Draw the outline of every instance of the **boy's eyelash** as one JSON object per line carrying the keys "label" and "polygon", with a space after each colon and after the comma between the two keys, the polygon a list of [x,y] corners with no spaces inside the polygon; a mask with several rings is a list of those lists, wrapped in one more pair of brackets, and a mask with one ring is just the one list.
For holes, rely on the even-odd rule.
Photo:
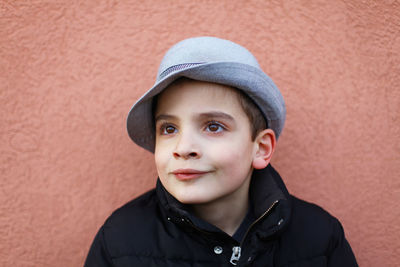
{"label": "boy's eyelash", "polygon": [[214,124],[219,126],[225,130],[228,128],[222,123],[217,121],[209,121],[207,122],[206,123],[206,127],[207,127]]}
{"label": "boy's eyelash", "polygon": [[223,123],[222,125],[222,123],[217,121],[212,120],[210,121],[209,121],[205,124],[209,125],[212,124],[216,124],[222,127],[225,127]]}

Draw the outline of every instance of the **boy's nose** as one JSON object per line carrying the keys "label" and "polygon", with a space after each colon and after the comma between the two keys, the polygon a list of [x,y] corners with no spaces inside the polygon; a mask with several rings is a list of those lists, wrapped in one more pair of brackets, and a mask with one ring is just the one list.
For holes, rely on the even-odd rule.
{"label": "boy's nose", "polygon": [[193,158],[198,158],[198,155],[200,155],[196,152],[191,152],[187,153],[182,151],[175,151],[173,154],[174,157],[177,158],[182,158],[186,159]]}
{"label": "boy's nose", "polygon": [[194,141],[193,136],[189,135],[181,135],[179,139],[173,152],[173,156],[176,158],[190,159],[191,158],[199,158],[201,155],[200,150]]}

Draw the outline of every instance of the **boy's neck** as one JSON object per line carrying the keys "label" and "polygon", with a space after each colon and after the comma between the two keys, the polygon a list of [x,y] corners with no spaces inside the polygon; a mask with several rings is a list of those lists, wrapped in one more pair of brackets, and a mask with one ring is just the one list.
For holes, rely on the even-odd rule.
{"label": "boy's neck", "polygon": [[212,202],[213,203],[197,204],[192,205],[193,210],[196,216],[214,225],[231,236],[236,232],[246,215],[248,210],[249,204],[249,190],[250,178],[249,180],[245,181],[246,185],[242,187],[240,191],[237,191],[230,195]]}

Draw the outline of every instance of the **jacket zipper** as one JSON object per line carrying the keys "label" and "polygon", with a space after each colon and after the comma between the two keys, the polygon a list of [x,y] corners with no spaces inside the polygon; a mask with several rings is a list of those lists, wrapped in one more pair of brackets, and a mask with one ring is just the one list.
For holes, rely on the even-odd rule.
{"label": "jacket zipper", "polygon": [[237,265],[238,261],[239,262],[241,255],[241,248],[248,234],[252,227],[268,214],[272,209],[279,201],[277,200],[275,200],[269,208],[257,219],[250,225],[241,241],[239,246],[235,246],[232,248],[232,252],[233,251],[231,256],[230,263],[233,265]]}

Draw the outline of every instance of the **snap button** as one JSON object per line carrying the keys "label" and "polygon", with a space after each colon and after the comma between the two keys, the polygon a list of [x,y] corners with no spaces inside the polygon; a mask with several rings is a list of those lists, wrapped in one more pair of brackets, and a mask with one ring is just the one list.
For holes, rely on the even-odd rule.
{"label": "snap button", "polygon": [[284,221],[283,218],[281,218],[278,223],[278,226],[280,226],[283,222]]}
{"label": "snap button", "polygon": [[215,246],[214,249],[215,254],[219,254],[218,255],[222,253],[223,251],[222,247],[220,246]]}

